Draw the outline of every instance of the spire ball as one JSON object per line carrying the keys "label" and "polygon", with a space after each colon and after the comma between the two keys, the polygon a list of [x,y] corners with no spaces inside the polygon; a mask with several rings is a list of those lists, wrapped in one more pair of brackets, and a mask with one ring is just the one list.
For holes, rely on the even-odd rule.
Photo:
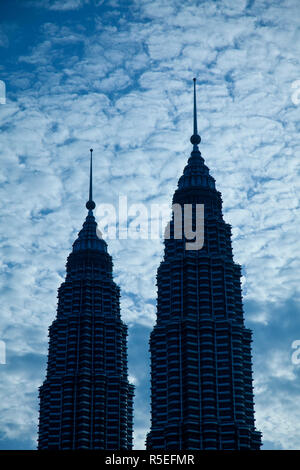
{"label": "spire ball", "polygon": [[87,209],[90,210],[94,210],[96,206],[94,201],[87,201],[86,206]]}
{"label": "spire ball", "polygon": [[200,144],[201,140],[201,137],[198,135],[192,135],[190,139],[190,141],[193,145],[197,145]]}

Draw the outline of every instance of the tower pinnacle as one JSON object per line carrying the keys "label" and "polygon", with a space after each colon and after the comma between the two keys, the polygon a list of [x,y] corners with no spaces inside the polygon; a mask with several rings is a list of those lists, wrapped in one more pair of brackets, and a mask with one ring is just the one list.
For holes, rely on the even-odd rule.
{"label": "tower pinnacle", "polygon": [[197,145],[201,142],[201,138],[198,134],[197,125],[197,116],[196,97],[196,78],[193,78],[194,86],[194,108],[193,112],[194,116],[193,115],[194,121],[194,123],[193,134],[190,139],[190,140],[194,147],[194,150],[198,150],[198,149]]}
{"label": "tower pinnacle", "polygon": [[86,207],[89,211],[95,209],[95,202],[93,201],[92,194],[92,163],[93,163],[92,159],[93,149],[90,149],[90,173],[89,192],[89,199],[86,204]]}

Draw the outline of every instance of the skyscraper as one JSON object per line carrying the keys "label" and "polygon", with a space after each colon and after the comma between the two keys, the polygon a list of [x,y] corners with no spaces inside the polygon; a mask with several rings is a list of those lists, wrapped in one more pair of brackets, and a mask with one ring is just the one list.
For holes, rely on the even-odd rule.
{"label": "skyscraper", "polygon": [[86,205],[88,214],[67,261],[65,282],[59,287],[57,315],[49,330],[49,349],[46,379],[40,389],[40,408],[38,449],[81,449],[128,450],[132,449],[132,420],[134,387],[128,382],[127,369],[127,326],[121,321],[119,301],[120,289],[113,281],[112,268],[112,259],[107,250],[107,244],[96,231],[97,227],[93,213],[95,206],[92,196],[92,150],[91,148],[89,200]]}
{"label": "skyscraper", "polygon": [[176,236],[174,213],[170,225],[170,236],[165,239],[164,258],[157,271],[157,320],[150,337],[151,367],[151,428],[147,438],[147,449],[201,450],[205,449],[218,450],[261,449],[261,434],[255,428],[252,377],[251,342],[251,332],[244,324],[241,288],[241,267],[233,261],[231,242],[231,227],[223,221],[221,193],[215,189],[215,180],[210,174],[198,147],[201,140],[197,130],[196,95],[196,83],[194,78],[194,132],[191,138],[193,150],[176,189],[173,200],[182,210],[181,226],[188,203],[192,209],[193,231],[196,226],[197,204],[204,204],[204,246],[200,249],[187,249],[187,239]]}

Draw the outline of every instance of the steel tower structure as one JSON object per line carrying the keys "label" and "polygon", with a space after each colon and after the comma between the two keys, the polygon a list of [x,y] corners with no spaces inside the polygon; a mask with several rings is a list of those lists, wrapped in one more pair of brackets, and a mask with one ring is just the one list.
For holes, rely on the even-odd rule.
{"label": "steel tower structure", "polygon": [[197,130],[196,95],[196,82],[194,78],[194,130],[191,140],[193,150],[175,191],[173,202],[182,209],[180,224],[183,224],[186,203],[192,206],[193,230],[196,226],[197,205],[204,204],[204,246],[200,249],[187,249],[187,238],[176,236],[174,214],[169,226],[170,236],[165,239],[164,258],[157,271],[157,320],[150,337],[151,367],[151,429],[147,437],[147,449],[152,450],[200,450],[207,449],[216,450],[261,449],[261,434],[255,429],[253,388],[252,383],[251,331],[244,324],[241,285],[241,267],[234,262],[231,243],[231,226],[223,221],[221,193],[215,189],[215,181],[204,162],[198,147],[201,140]]}
{"label": "steel tower structure", "polygon": [[107,245],[100,235],[93,213],[95,206],[92,195],[92,150],[91,148],[89,198],[86,205],[88,214],[67,261],[66,270],[66,278],[58,290],[58,300],[57,315],[49,330],[49,349],[46,379],[40,389],[40,408],[38,449],[85,449],[128,450],[132,448],[133,395],[134,387],[128,382],[127,369],[127,326],[121,321],[119,301],[120,290],[113,280],[111,256],[107,253]]}

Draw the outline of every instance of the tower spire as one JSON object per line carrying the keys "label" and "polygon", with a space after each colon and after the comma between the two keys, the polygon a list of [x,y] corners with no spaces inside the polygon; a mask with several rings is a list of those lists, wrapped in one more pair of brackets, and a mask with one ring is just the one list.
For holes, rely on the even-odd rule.
{"label": "tower spire", "polygon": [[92,193],[92,165],[93,161],[92,159],[93,149],[90,149],[90,172],[89,191],[89,199],[86,204],[86,208],[90,211],[92,211],[95,207],[96,206],[94,200],[93,202]]}
{"label": "tower spire", "polygon": [[198,145],[201,141],[201,137],[198,135],[197,122],[197,114],[196,95],[196,78],[193,78],[194,86],[194,101],[193,120],[193,134],[190,139],[190,140],[194,147],[193,149],[194,151],[198,151]]}

